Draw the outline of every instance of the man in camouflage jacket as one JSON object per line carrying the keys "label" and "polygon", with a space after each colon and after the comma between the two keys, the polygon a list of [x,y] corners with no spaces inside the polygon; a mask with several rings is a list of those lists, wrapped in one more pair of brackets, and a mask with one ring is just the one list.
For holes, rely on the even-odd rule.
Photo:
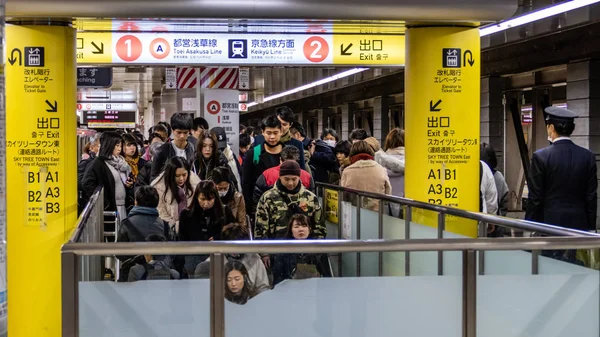
{"label": "man in camouflage jacket", "polygon": [[258,203],[256,212],[255,233],[255,239],[284,239],[286,235],[289,222],[292,215],[300,213],[305,215],[309,218],[311,227],[311,238],[316,239],[324,239],[326,236],[326,229],[322,213],[322,209],[315,194],[306,189],[300,182],[300,167],[295,161],[289,160],[281,163],[280,173],[280,177],[274,187],[263,194]]}

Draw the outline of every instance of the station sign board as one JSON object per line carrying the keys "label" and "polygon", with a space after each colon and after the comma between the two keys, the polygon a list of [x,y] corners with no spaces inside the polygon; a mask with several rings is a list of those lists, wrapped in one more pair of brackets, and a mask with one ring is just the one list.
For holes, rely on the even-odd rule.
{"label": "station sign board", "polygon": [[334,33],[272,34],[250,33],[244,32],[233,34],[228,33],[172,32],[167,31],[151,32],[122,31],[101,33],[77,32],[78,47],[77,64],[122,64],[165,65],[188,65],[201,64],[206,66],[217,65],[237,65],[246,66],[269,65],[298,65],[391,66],[403,66],[405,61],[405,35],[379,34],[350,34],[336,33],[334,28]]}
{"label": "station sign board", "polygon": [[84,87],[107,88],[112,86],[113,75],[112,68],[106,67],[102,68],[94,67],[78,67],[77,72],[77,87]]}

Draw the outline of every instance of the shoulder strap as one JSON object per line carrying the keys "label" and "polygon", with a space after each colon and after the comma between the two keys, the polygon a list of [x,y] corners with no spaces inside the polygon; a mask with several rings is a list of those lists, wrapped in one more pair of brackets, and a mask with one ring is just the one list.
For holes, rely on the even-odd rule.
{"label": "shoulder strap", "polygon": [[259,162],[262,149],[262,144],[258,144],[260,145],[255,146],[253,150],[254,150],[253,157],[253,162],[256,166]]}

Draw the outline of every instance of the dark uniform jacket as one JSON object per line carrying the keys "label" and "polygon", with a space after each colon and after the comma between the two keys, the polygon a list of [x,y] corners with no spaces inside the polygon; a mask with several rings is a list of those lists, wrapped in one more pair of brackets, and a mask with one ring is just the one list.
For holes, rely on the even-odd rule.
{"label": "dark uniform jacket", "polygon": [[[172,143],[169,142],[162,145],[159,149],[155,157],[152,162],[151,175],[150,181],[154,181],[162,172],[167,161],[172,158],[176,156],[176,152],[174,148]],[[190,164],[194,161],[195,157],[195,146],[190,142],[188,142],[185,151],[187,160]]]}
{"label": "dark uniform jacket", "polygon": [[568,139],[557,140],[550,146],[535,152],[532,159],[530,177],[528,184],[529,192],[526,219],[543,223],[579,230],[590,230],[596,228],[597,202],[597,168],[594,154],[588,150],[578,146]]}

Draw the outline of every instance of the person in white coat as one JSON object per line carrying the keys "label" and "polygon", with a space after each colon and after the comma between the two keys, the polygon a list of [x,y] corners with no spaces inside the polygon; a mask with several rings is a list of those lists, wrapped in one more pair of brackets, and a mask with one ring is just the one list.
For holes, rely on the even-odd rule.
{"label": "person in white coat", "polygon": [[221,127],[215,127],[210,130],[210,132],[216,135],[217,141],[217,145],[219,149],[227,160],[227,164],[230,170],[234,177],[235,182],[235,187],[239,193],[242,191],[240,172],[241,168],[239,163],[236,157],[231,148],[228,144],[225,129]]}
{"label": "person in white coat", "polygon": [[481,211],[488,214],[497,215],[498,209],[498,195],[496,186],[494,176],[490,168],[484,161],[480,161],[480,189],[482,198],[481,207]]}

